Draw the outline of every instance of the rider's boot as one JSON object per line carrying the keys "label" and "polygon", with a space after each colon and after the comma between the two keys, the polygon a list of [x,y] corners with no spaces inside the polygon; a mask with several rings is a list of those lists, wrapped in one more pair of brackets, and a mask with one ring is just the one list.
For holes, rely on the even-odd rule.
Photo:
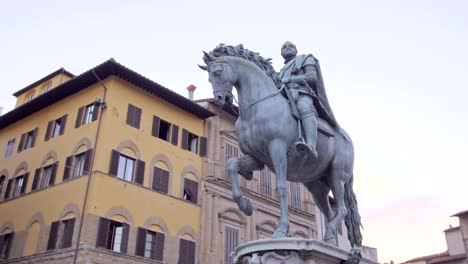
{"label": "rider's boot", "polygon": [[314,115],[309,115],[302,117],[301,122],[304,129],[306,143],[301,142],[297,142],[296,144],[296,148],[299,149],[305,148],[314,159],[318,159],[318,154],[316,150],[317,132],[317,117]]}

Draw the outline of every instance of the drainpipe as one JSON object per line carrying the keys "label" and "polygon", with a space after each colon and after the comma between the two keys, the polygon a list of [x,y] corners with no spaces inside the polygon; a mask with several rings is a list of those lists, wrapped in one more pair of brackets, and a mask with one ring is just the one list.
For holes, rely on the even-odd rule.
{"label": "drainpipe", "polygon": [[98,107],[101,107],[101,113],[100,113],[97,127],[95,136],[95,140],[93,150],[93,155],[91,161],[88,178],[83,204],[81,212],[81,217],[79,229],[78,234],[73,262],[75,264],[77,263],[77,258],[79,250],[81,235],[83,227],[84,221],[85,211],[87,203],[87,198],[88,198],[91,181],[91,178],[93,174],[93,169],[97,145],[99,132],[100,130],[103,113],[106,105],[106,101],[107,88],[104,84],[102,80],[96,73],[93,69],[92,71],[101,86],[103,87],[104,91],[102,101]]}

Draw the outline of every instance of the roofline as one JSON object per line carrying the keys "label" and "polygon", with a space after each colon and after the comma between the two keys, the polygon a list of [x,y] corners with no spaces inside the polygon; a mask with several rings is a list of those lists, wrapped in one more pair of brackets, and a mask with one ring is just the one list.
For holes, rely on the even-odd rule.
{"label": "roofline", "polygon": [[468,214],[468,210],[464,210],[466,211],[462,211],[457,213],[451,216],[453,217],[457,217],[463,215]]}
{"label": "roofline", "polygon": [[457,227],[451,227],[443,231],[443,232],[447,232],[455,230],[460,229],[460,226],[455,226]]}
{"label": "roofline", "polygon": [[239,107],[233,104],[231,106],[233,107],[218,107],[220,106],[216,105],[215,100],[214,98],[205,98],[203,99],[199,99],[195,100],[195,102],[200,103],[206,102],[211,104],[220,109],[236,117],[240,116],[239,115]]}
{"label": "roofline", "polygon": [[402,263],[402,264],[411,262],[420,261],[430,260],[439,257],[448,256],[449,254],[446,250],[445,252],[423,256],[411,259]]}
{"label": "roofline", "polygon": [[216,115],[214,113],[197,104],[197,103],[157,83],[118,63],[114,59],[110,59],[99,65],[83,73],[47,92],[5,114],[0,117],[0,130],[28,116],[70,96],[99,82],[99,79],[103,80],[111,76],[115,76],[132,84],[139,88],[156,96],[181,109],[202,119]]}
{"label": "roofline", "polygon": [[62,73],[67,75],[72,78],[76,76],[75,75],[66,70],[63,67],[51,73],[37,81],[36,81],[22,89],[14,93],[14,94],[12,95],[16,97],[30,89],[51,78],[57,75]]}

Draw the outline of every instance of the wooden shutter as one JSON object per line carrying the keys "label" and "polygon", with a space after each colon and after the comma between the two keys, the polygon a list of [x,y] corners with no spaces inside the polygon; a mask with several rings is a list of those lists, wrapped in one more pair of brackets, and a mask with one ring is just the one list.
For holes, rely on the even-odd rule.
{"label": "wooden shutter", "polygon": [[73,156],[70,156],[66,158],[65,166],[64,171],[63,177],[63,181],[68,180],[70,177],[70,173],[73,160]]}
{"label": "wooden shutter", "polygon": [[36,139],[38,131],[38,128],[35,128],[33,132],[32,139],[31,148],[35,146]]}
{"label": "wooden shutter", "polygon": [[186,150],[188,150],[188,135],[189,135],[187,130],[183,129],[182,130],[182,148]]}
{"label": "wooden shutter", "polygon": [[134,116],[134,120],[135,128],[139,129],[140,128],[141,114],[142,110],[140,108],[136,107],[135,106]]}
{"label": "wooden shutter", "polygon": [[61,125],[59,133],[59,135],[63,135],[64,133],[67,119],[67,115],[66,113],[63,117],[62,115],[61,121]]}
{"label": "wooden shutter", "polygon": [[121,246],[121,252],[123,253],[127,253],[128,247],[129,228],[129,226],[127,223],[123,223],[122,237]]}
{"label": "wooden shutter", "polygon": [[109,230],[109,226],[110,222],[108,219],[104,218],[100,218],[99,221],[99,225],[98,232],[97,236],[96,247],[102,247],[106,248],[107,246],[107,238]]}
{"label": "wooden shutter", "polygon": [[139,184],[143,185],[144,179],[145,162],[141,160],[137,160],[136,163],[136,169],[135,182]]}
{"label": "wooden shutter", "polygon": [[169,175],[169,171],[156,167],[154,167],[153,170],[153,182],[152,187],[155,191],[156,190],[163,192],[167,194],[168,192]]}
{"label": "wooden shutter", "polygon": [[50,139],[50,135],[54,121],[49,121],[47,125],[47,127],[44,140],[47,141]]}
{"label": "wooden shutter", "polygon": [[99,105],[100,107],[100,101],[95,101],[93,106],[92,121],[93,121],[97,120],[99,113],[100,109]]}
{"label": "wooden shutter", "polygon": [[29,173],[25,173],[27,174],[24,174],[23,179],[23,181],[20,193],[21,194],[25,193],[28,181],[29,175]]}
{"label": "wooden shutter", "polygon": [[198,201],[198,182],[194,181],[190,181],[191,189],[192,194],[191,199],[192,202],[197,203]]}
{"label": "wooden shutter", "polygon": [[118,169],[118,165],[120,156],[120,154],[118,151],[114,150],[112,150],[111,157],[110,165],[109,174],[113,176],[117,176]]}
{"label": "wooden shutter", "polygon": [[147,230],[143,228],[139,227],[138,227],[137,231],[137,235],[136,246],[135,255],[144,257],[146,238]]}
{"label": "wooden shutter", "polygon": [[21,152],[23,150],[23,146],[25,141],[26,135],[26,133],[25,133],[21,135],[20,141],[18,147],[18,152]]}
{"label": "wooden shutter", "polygon": [[72,246],[73,233],[74,233],[75,218],[73,218],[65,221],[64,220],[65,227],[64,225],[63,238],[61,248],[67,248]]}
{"label": "wooden shutter", "polygon": [[169,171],[163,170],[162,169],[160,184],[161,187],[160,191],[166,193],[166,194],[168,193],[169,183]]}
{"label": "wooden shutter", "polygon": [[194,264],[195,262],[195,242],[183,239],[180,239],[179,258],[179,264]]}
{"label": "wooden shutter", "polygon": [[50,177],[49,181],[48,186],[51,186],[55,184],[56,173],[57,173],[58,162],[55,162],[52,166],[51,176]]}
{"label": "wooden shutter", "polygon": [[205,137],[200,137],[200,156],[202,157],[206,157],[207,155],[207,138]]}
{"label": "wooden shutter", "polygon": [[5,194],[5,199],[9,199],[11,196],[11,190],[13,183],[14,179],[10,179],[9,181],[8,179],[7,186]]}
{"label": "wooden shutter", "polygon": [[89,175],[90,173],[90,169],[93,152],[93,149],[88,149],[85,154],[85,158],[83,168],[83,175]]}
{"label": "wooden shutter", "polygon": [[[2,251],[3,253],[3,248],[5,244],[5,236],[7,235],[0,235],[0,258],[1,256]],[[4,257],[9,257],[7,256],[6,256]]]}
{"label": "wooden shutter", "polygon": [[79,108],[78,111],[76,120],[75,125],[76,128],[80,127],[82,123],[83,118],[83,114],[85,107],[83,106]]}
{"label": "wooden shutter", "polygon": [[38,189],[39,185],[41,170],[41,168],[39,168],[35,170],[35,172],[33,180],[32,187],[31,191],[36,191],[34,190]]}
{"label": "wooden shutter", "polygon": [[56,248],[56,242],[57,240],[60,223],[60,221],[55,221],[57,222],[52,222],[47,246],[47,250],[52,250]]}
{"label": "wooden shutter", "polygon": [[179,127],[176,125],[172,124],[171,142],[171,143],[176,146],[178,145],[178,137]]}
{"label": "wooden shutter", "polygon": [[156,241],[154,244],[155,248],[153,248],[153,251],[154,255],[152,258],[156,260],[162,261],[163,259],[164,245],[165,235],[161,233],[157,232],[156,233],[156,238],[155,236]]}
{"label": "wooden shutter", "polygon": [[133,115],[134,109],[133,105],[129,104],[128,103],[128,107],[126,119],[126,124],[129,125],[133,126],[133,119],[134,113]]}
{"label": "wooden shutter", "polygon": [[157,137],[159,136],[160,126],[160,118],[156,116],[153,116],[152,132],[152,136]]}
{"label": "wooden shutter", "polygon": [[180,239],[179,242],[179,259],[178,264],[186,264],[187,262],[187,253],[188,253],[186,249],[186,244],[184,239]]}

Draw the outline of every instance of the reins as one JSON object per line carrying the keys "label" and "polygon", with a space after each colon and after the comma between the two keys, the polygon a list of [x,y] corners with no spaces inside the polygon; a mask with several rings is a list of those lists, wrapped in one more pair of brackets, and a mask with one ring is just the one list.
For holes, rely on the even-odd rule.
{"label": "reins", "polygon": [[270,98],[275,96],[280,93],[281,93],[281,92],[285,87],[284,83],[279,90],[274,93],[267,96],[252,103],[248,105],[248,107],[252,107],[254,105]]}

